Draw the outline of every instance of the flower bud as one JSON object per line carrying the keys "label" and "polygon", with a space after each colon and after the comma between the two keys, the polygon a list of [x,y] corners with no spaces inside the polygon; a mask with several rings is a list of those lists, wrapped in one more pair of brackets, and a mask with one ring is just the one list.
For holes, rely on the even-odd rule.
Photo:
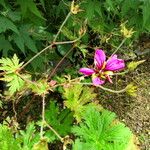
{"label": "flower bud", "polygon": [[131,84],[127,85],[126,89],[126,93],[130,95],[131,96],[136,97],[137,95],[136,90],[137,92],[137,86],[133,85],[133,83],[129,83]]}
{"label": "flower bud", "polygon": [[74,2],[74,0],[73,0],[71,4],[71,12],[72,14],[76,14],[81,11],[82,11],[79,7],[79,5],[75,5]]}
{"label": "flower bud", "polygon": [[125,23],[123,23],[119,26],[121,26],[121,32],[125,38],[130,38],[133,34],[135,31],[134,32],[132,27],[130,30],[126,28]]}
{"label": "flower bud", "polygon": [[142,63],[146,61],[144,60],[140,60],[142,61],[138,61],[134,62],[135,61],[130,62],[127,66],[130,72],[131,71],[132,71],[136,69],[138,65],[142,64]]}

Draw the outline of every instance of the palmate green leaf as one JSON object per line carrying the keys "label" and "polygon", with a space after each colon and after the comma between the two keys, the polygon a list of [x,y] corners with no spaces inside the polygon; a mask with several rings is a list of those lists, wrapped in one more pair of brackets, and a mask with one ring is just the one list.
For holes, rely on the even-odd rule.
{"label": "palmate green leaf", "polygon": [[26,53],[25,50],[25,46],[33,52],[35,53],[37,52],[37,48],[35,44],[35,42],[32,38],[29,32],[31,29],[31,25],[27,25],[29,24],[25,25],[22,25],[19,30],[19,34],[15,34],[14,32],[13,36],[12,34],[13,40],[18,47],[24,54]]}
{"label": "palmate green leaf", "polygon": [[[100,16],[101,18],[105,17],[102,15],[101,4],[101,2],[97,0],[88,0],[81,5],[81,6],[84,10],[85,14],[84,13],[85,17],[86,18],[91,21],[94,17],[95,19],[95,16],[98,17]],[[97,15],[99,16],[96,16]]]}
{"label": "palmate green leaf", "polygon": [[11,30],[17,34],[19,34],[19,32],[16,26],[12,21],[5,17],[1,16],[0,17],[0,33],[5,32],[7,30]]}
{"label": "palmate green leaf", "polygon": [[[62,136],[65,136],[71,132],[71,128],[73,123],[73,116],[72,112],[69,111],[71,110],[66,109],[60,110],[59,106],[57,105],[55,101],[50,101],[50,103],[49,107],[47,107],[45,114],[45,118],[47,122],[51,126]],[[57,138],[53,132],[49,130],[49,131],[46,132],[46,136],[48,137],[50,142],[51,142],[57,139]]]}
{"label": "palmate green leaf", "polygon": [[21,6],[21,10],[24,18],[25,16],[26,18],[26,13],[29,11],[38,17],[42,19],[44,19],[41,14],[36,5],[33,1],[34,0],[17,0],[17,3]]}
{"label": "palmate green leaf", "polygon": [[34,144],[34,145],[32,150],[49,150],[48,147],[47,139],[46,138],[44,139],[45,138],[41,139],[40,140],[38,143]]}
{"label": "palmate green leaf", "polygon": [[82,117],[82,113],[86,110],[86,106],[88,106],[87,104],[93,100],[96,96],[97,95],[93,93],[93,89],[88,87],[84,87],[80,84],[75,84],[77,85],[71,85],[68,87],[64,88],[64,91],[63,95],[64,93],[65,102],[64,102],[66,107],[70,109],[70,110],[74,112],[74,117],[78,120],[76,121],[80,122]]}
{"label": "palmate green leaf", "polygon": [[6,0],[0,0],[0,5],[2,5],[6,10],[7,8],[5,1]]}
{"label": "palmate green leaf", "polygon": [[9,149],[16,150],[22,150],[21,147],[20,143],[16,141],[13,134],[9,128],[5,125],[0,124],[0,150],[11,150]]}
{"label": "palmate green leaf", "polygon": [[[25,81],[23,80],[18,76],[14,74],[8,74],[10,75],[5,75],[5,82],[6,80],[8,82],[7,86],[9,87],[9,91],[10,95],[14,94],[15,92],[21,90],[21,88],[25,85]],[[10,81],[7,80],[8,78],[9,80]]]}
{"label": "palmate green leaf", "polygon": [[16,10],[16,11],[9,10],[7,14],[7,15],[13,22],[18,21],[22,20],[21,19],[21,12]]}
{"label": "palmate green leaf", "polygon": [[7,54],[9,50],[13,50],[11,43],[7,40],[6,40],[4,35],[2,33],[0,36],[0,52],[2,49],[3,56],[7,56]]}
{"label": "palmate green leaf", "polygon": [[13,73],[14,72],[18,69],[23,65],[23,61],[22,63],[19,63],[19,60],[17,56],[16,55],[15,53],[12,59],[8,58],[2,58],[0,59],[0,63],[1,65],[0,70],[6,71],[7,75],[9,73]]}
{"label": "palmate green leaf", "polygon": [[[4,77],[0,79],[7,82],[7,86],[9,87],[8,92],[11,96],[12,95],[16,92],[20,90],[24,87],[25,83],[25,81],[15,72],[23,65],[23,61],[22,63],[19,63],[19,60],[17,56],[15,54],[12,59],[8,58],[4,58],[0,59],[0,63],[1,65],[0,70],[4,71],[5,73]],[[24,77],[22,78],[28,79],[31,77],[27,74],[24,74],[20,76]]]}
{"label": "palmate green leaf", "polygon": [[[7,86],[10,87],[8,89],[8,93],[10,96],[14,94],[15,92],[19,91],[25,86],[25,82],[22,78],[15,74],[12,73],[4,75],[4,78],[0,79],[7,82]],[[21,76],[24,78],[29,79],[30,77],[31,76],[25,74]]]}
{"label": "palmate green leaf", "polygon": [[47,81],[42,79],[39,79],[39,80],[30,84],[28,84],[28,88],[32,89],[33,92],[39,95],[42,95],[47,93],[49,89],[49,86]]}
{"label": "palmate green leaf", "polygon": [[16,44],[21,51],[25,54],[25,45],[23,37],[21,35],[13,34],[13,39]]}
{"label": "palmate green leaf", "polygon": [[[145,27],[150,31],[150,22],[149,24],[150,16],[150,10],[149,12],[150,5],[150,1],[148,0],[146,0],[142,3],[144,3],[142,7],[142,12],[143,10],[142,14],[143,12],[143,27]],[[149,28],[147,28],[147,27],[148,27]]]}
{"label": "palmate green leaf", "polygon": [[[125,125],[115,120],[115,114],[109,111],[103,110],[105,111],[100,112],[95,109],[91,107],[88,107],[85,114],[83,115],[84,121],[79,124],[79,126],[75,125],[72,130],[74,134],[78,137],[75,141],[75,143],[73,146],[73,150],[76,150],[78,146],[79,147],[81,148],[79,150],[89,149],[92,150],[126,150],[126,149],[128,146],[128,144],[131,144],[130,141],[132,134],[129,128],[125,127]],[[80,146],[77,145],[79,144]]]}
{"label": "palmate green leaf", "polygon": [[33,148],[34,144],[38,142],[40,138],[40,137],[39,133],[36,133],[35,125],[34,122],[31,122],[27,125],[26,130],[21,130],[19,135],[18,136],[18,141],[19,139],[22,144],[22,150],[31,150]]}

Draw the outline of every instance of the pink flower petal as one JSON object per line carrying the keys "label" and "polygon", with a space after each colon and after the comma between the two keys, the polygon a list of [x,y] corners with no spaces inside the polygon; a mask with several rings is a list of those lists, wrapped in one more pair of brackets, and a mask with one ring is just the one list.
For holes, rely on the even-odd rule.
{"label": "pink flower petal", "polygon": [[80,72],[87,76],[91,75],[96,72],[92,69],[88,68],[82,68],[78,71]]}
{"label": "pink flower petal", "polygon": [[100,85],[104,84],[105,82],[105,81],[100,79],[99,77],[96,77],[92,79],[93,85],[97,86]]}
{"label": "pink flower petal", "polygon": [[112,57],[107,60],[105,70],[116,71],[118,71],[125,68],[125,65],[124,60],[120,59],[117,58],[117,55],[113,55]]}
{"label": "pink flower petal", "polygon": [[109,82],[112,83],[113,83],[109,75],[106,76],[106,77]]}
{"label": "pink flower petal", "polygon": [[106,56],[103,50],[98,50],[100,49],[96,50],[94,58],[94,63],[97,69],[101,69],[106,59]]}

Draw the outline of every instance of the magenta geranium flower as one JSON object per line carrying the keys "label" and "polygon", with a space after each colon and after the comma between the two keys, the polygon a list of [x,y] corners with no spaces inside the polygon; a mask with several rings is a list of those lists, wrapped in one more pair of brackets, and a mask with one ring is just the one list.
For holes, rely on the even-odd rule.
{"label": "magenta geranium flower", "polygon": [[78,71],[84,74],[85,76],[89,76],[92,75],[92,81],[95,86],[97,86],[105,83],[105,80],[107,80],[111,83],[112,83],[111,76],[112,78],[113,72],[118,71],[119,71],[125,68],[125,65],[124,60],[120,59],[117,58],[117,55],[112,55],[106,62],[106,56],[103,50],[98,50],[100,49],[96,50],[94,58],[94,68],[90,69],[92,68],[82,68]]}

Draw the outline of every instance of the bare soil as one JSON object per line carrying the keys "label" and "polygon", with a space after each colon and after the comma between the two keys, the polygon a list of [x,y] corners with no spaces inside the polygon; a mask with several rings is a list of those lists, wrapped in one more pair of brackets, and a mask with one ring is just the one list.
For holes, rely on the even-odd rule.
{"label": "bare soil", "polygon": [[[130,96],[123,94],[114,94],[106,93],[102,94],[102,91],[99,91],[100,95],[99,99],[101,99],[101,104],[106,108],[116,113],[121,121],[125,122],[125,123],[133,132],[137,137],[138,135],[140,149],[143,150],[150,150],[150,80],[149,76],[150,70],[149,65],[150,67],[150,62],[148,58],[147,61],[140,66],[134,73],[127,75],[123,77],[124,81],[124,86],[129,83],[132,82],[138,87],[137,90],[137,96],[135,97]],[[108,87],[110,88],[122,89],[122,84],[119,83],[119,80],[114,87]]]}

